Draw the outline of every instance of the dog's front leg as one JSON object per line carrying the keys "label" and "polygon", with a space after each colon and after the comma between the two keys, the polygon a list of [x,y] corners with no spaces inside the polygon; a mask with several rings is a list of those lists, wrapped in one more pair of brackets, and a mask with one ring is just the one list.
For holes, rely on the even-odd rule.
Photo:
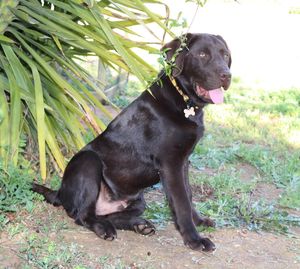
{"label": "dog's front leg", "polygon": [[185,185],[185,165],[180,163],[176,164],[173,161],[172,164],[166,164],[160,172],[163,185],[173,214],[176,227],[179,231],[183,238],[185,244],[191,248],[197,250],[211,251],[215,249],[215,245],[208,238],[204,238],[199,235],[197,231],[194,223],[192,219],[193,210]]}
{"label": "dog's front leg", "polygon": [[184,177],[185,187],[191,204],[192,210],[192,218],[195,225],[198,226],[214,227],[215,225],[214,221],[207,217],[200,217],[194,206],[192,202],[192,192],[188,177],[189,165],[189,161],[186,161],[184,165]]}

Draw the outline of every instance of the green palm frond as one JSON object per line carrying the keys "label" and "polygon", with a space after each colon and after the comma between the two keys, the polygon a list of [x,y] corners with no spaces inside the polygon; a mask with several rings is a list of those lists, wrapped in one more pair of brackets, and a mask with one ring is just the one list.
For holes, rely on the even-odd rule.
{"label": "green palm frond", "polygon": [[139,37],[131,26],[142,25],[147,29],[149,23],[155,23],[166,32],[173,35],[164,25],[164,18],[150,11],[145,4],[150,3],[162,4],[156,0],[116,0],[112,1],[80,0],[1,0],[0,5],[0,157],[5,163],[12,162],[17,165],[20,138],[25,135],[38,146],[40,168],[42,177],[46,178],[46,161],[48,155],[54,160],[62,171],[65,166],[65,160],[62,153],[61,144],[69,151],[80,149],[84,144],[84,135],[88,129],[96,135],[105,129],[105,119],[99,119],[92,108],[96,107],[101,110],[106,117],[111,117],[98,99],[107,99],[105,95],[90,78],[89,74],[74,60],[78,57],[92,55],[100,57],[102,62],[114,68],[119,67],[132,73],[142,81],[149,81],[156,71],[135,53],[133,49],[138,48],[151,52],[155,51],[150,42],[136,41],[134,37]]}

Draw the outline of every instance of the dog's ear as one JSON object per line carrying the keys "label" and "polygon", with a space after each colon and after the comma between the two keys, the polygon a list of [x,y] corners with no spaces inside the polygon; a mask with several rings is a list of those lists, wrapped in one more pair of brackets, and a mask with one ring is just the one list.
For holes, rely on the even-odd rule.
{"label": "dog's ear", "polygon": [[188,52],[189,47],[194,36],[193,34],[189,33],[186,34],[181,36],[164,45],[161,49],[165,58],[165,61],[171,66],[172,70],[172,76],[175,77],[181,74],[182,70],[183,70],[184,60],[185,57]]}
{"label": "dog's ear", "polygon": [[[222,40],[222,42],[228,50],[230,53],[230,51],[226,42],[223,38],[223,37],[219,35],[215,35],[216,39],[217,37],[221,42]],[[228,66],[230,69],[232,61],[231,56],[231,54],[230,54]]]}

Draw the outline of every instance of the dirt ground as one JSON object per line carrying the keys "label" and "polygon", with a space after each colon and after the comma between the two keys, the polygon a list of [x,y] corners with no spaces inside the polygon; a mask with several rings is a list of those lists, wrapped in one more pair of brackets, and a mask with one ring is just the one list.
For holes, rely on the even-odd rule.
{"label": "dirt ground", "polygon": [[[21,223],[26,229],[17,232],[12,238],[7,231],[0,234],[0,268],[32,268],[36,268],[31,265],[24,267],[24,264],[28,264],[20,254],[20,250],[27,234],[35,234],[39,236],[47,234],[50,240],[69,246],[75,243],[83,253],[89,253],[89,257],[82,257],[84,264],[88,264],[88,268],[123,268],[133,269],[152,268],[180,269],[185,268],[242,268],[285,269],[300,268],[300,228],[293,228],[290,236],[264,232],[252,232],[245,229],[225,229],[218,228],[213,232],[203,234],[216,244],[217,249],[212,253],[193,251],[185,246],[179,234],[171,221],[164,225],[158,227],[155,235],[148,237],[125,231],[118,231],[118,238],[111,242],[100,239],[93,233],[74,224],[72,219],[68,218],[62,208],[55,208],[45,203],[41,203],[41,208],[32,214],[24,213],[24,217],[21,216]],[[262,197],[269,201],[275,200],[282,192],[274,186],[266,183],[259,183],[254,191],[253,196],[258,199]],[[248,181],[257,173],[256,169],[247,164],[242,164],[238,167],[241,172],[242,181]],[[209,189],[203,190],[198,184],[192,187],[194,201],[200,202],[204,195],[209,199],[211,194]],[[164,195],[160,189],[148,191],[145,196],[146,202],[156,201],[163,202]],[[76,268],[73,264],[66,267],[39,267],[42,268]],[[95,261],[95,257],[104,257],[101,263]],[[206,169],[204,173],[211,174],[215,172],[211,169]],[[292,214],[299,216],[300,211],[293,211]],[[63,223],[64,229],[56,228]],[[42,229],[49,229],[46,233]],[[12,215],[12,219],[17,217]]]}
{"label": "dirt ground", "polygon": [[[276,235],[271,233],[261,232],[259,233],[241,229],[217,229],[214,232],[205,234],[216,244],[217,248],[215,252],[209,253],[193,251],[184,246],[181,238],[178,232],[176,231],[172,222],[170,222],[165,226],[158,229],[155,235],[148,237],[143,236],[127,231],[118,231],[118,238],[111,242],[104,241],[96,237],[94,233],[90,232],[85,229],[74,224],[72,220],[66,216],[62,208],[57,208],[47,205],[46,210],[42,215],[32,217],[39,217],[41,223],[47,223],[55,221],[59,222],[63,221],[67,223],[67,228],[57,232],[50,233],[49,237],[55,240],[62,237],[65,244],[75,243],[79,245],[80,249],[86,253],[91,253],[96,257],[110,257],[106,260],[105,265],[92,265],[91,268],[168,268],[172,269],[191,268],[262,268],[266,269],[285,268],[300,268],[300,231],[295,229],[295,236]],[[24,236],[21,232],[12,238],[9,238],[7,233],[2,233],[0,241],[0,268],[21,268],[22,259],[17,254]],[[159,190],[154,190],[146,196],[147,200],[159,200],[164,198]],[[38,226],[31,220],[24,219],[24,224],[33,232],[38,232]],[[116,263],[116,261],[121,261],[122,267],[106,267]]]}

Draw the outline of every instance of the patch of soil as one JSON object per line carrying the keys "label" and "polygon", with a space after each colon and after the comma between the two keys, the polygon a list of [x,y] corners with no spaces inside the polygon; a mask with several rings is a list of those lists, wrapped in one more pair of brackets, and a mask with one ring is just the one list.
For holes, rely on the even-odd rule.
{"label": "patch of soil", "polygon": [[[272,202],[278,199],[281,194],[282,194],[282,190],[278,188],[273,184],[262,182],[258,182],[253,192],[253,196],[252,196],[254,200],[258,200],[261,199],[266,201],[267,202]],[[252,181],[259,176],[259,171],[253,166],[247,163],[242,163],[238,165],[237,164],[236,169],[240,171],[240,179],[244,182],[250,182]]]}
{"label": "patch of soil", "polygon": [[253,166],[247,163],[242,163],[238,165],[237,164],[236,168],[239,172],[240,170],[240,179],[245,182],[250,182],[256,177],[259,175],[259,171]]}
{"label": "patch of soil", "polygon": [[[83,252],[89,253],[97,257],[108,257],[106,265],[115,264],[115,260],[120,260],[128,268],[168,268],[172,269],[191,268],[260,268],[268,269],[285,268],[299,268],[300,243],[299,239],[293,239],[280,235],[275,235],[268,233],[255,233],[242,230],[222,229],[206,235],[214,241],[217,247],[216,251],[212,253],[208,253],[193,251],[184,246],[181,237],[172,224],[163,229],[158,231],[154,236],[148,237],[143,236],[127,231],[118,231],[118,238],[111,242],[105,241],[98,238],[95,234],[75,225],[69,218],[68,221],[69,228],[63,231],[63,244],[77,243]],[[0,266],[3,268],[18,268],[21,261],[17,255],[19,247],[19,239],[8,240],[6,235],[0,240],[1,250]]]}
{"label": "patch of soil", "polygon": [[213,176],[218,172],[217,170],[212,168],[206,167],[201,168],[201,170],[195,168],[191,165],[190,164],[189,170],[190,172],[195,174],[199,173],[203,173],[209,176]]}
{"label": "patch of soil", "polygon": [[162,189],[162,187],[161,185],[157,185],[159,186],[155,188],[148,188],[144,193],[144,197],[147,203],[152,202],[160,202],[160,203],[164,201],[165,197],[165,195]]}
{"label": "patch of soil", "polygon": [[296,247],[299,252],[299,240],[292,240],[282,236],[278,236],[266,233],[261,234],[236,230],[221,230],[207,235],[217,244],[217,250],[213,253],[205,253],[190,250],[183,245],[181,237],[172,224],[169,224],[164,230],[158,231],[153,237],[146,237],[129,232],[123,231],[118,231],[118,238],[112,242],[108,242],[98,239],[93,233],[72,231],[67,232],[64,237],[67,242],[78,242],[87,251],[99,256],[108,256],[121,259],[124,263],[134,265],[138,268],[197,268],[201,265],[207,268],[286,268],[299,268],[300,261],[297,261],[297,256]]}
{"label": "patch of soil", "polygon": [[[282,235],[276,235],[269,233],[259,233],[238,229],[218,229],[211,233],[205,233],[204,236],[208,237],[216,244],[217,248],[215,252],[209,253],[194,251],[184,246],[181,236],[171,222],[164,227],[157,230],[156,234],[150,237],[143,236],[127,231],[118,231],[118,238],[111,242],[100,239],[93,233],[79,226],[75,225],[72,219],[68,218],[63,209],[45,204],[36,212],[22,216],[22,223],[28,229],[26,233],[33,233],[37,236],[47,235],[52,240],[65,245],[77,244],[81,251],[95,257],[106,257],[105,265],[116,265],[116,261],[120,261],[123,266],[120,268],[168,268],[172,269],[193,268],[262,268],[266,269],[287,268],[300,268],[300,237],[292,238]],[[21,232],[12,238],[8,237],[7,233],[2,233],[0,240],[0,268],[20,268],[20,264],[25,262],[17,255],[25,238],[25,232]],[[146,201],[160,201],[164,200],[164,194],[157,188],[146,193]],[[92,268],[103,268],[103,264],[92,264]],[[202,190],[196,190],[202,194]]]}
{"label": "patch of soil", "polygon": [[268,202],[273,202],[279,198],[283,191],[272,184],[262,183],[258,183],[253,194],[253,198],[256,200],[260,199],[264,200]]}
{"label": "patch of soil", "polygon": [[193,196],[193,201],[196,202],[202,202],[207,200],[208,199],[212,199],[214,191],[213,188],[206,184],[202,184],[200,185],[191,185],[192,192]]}

